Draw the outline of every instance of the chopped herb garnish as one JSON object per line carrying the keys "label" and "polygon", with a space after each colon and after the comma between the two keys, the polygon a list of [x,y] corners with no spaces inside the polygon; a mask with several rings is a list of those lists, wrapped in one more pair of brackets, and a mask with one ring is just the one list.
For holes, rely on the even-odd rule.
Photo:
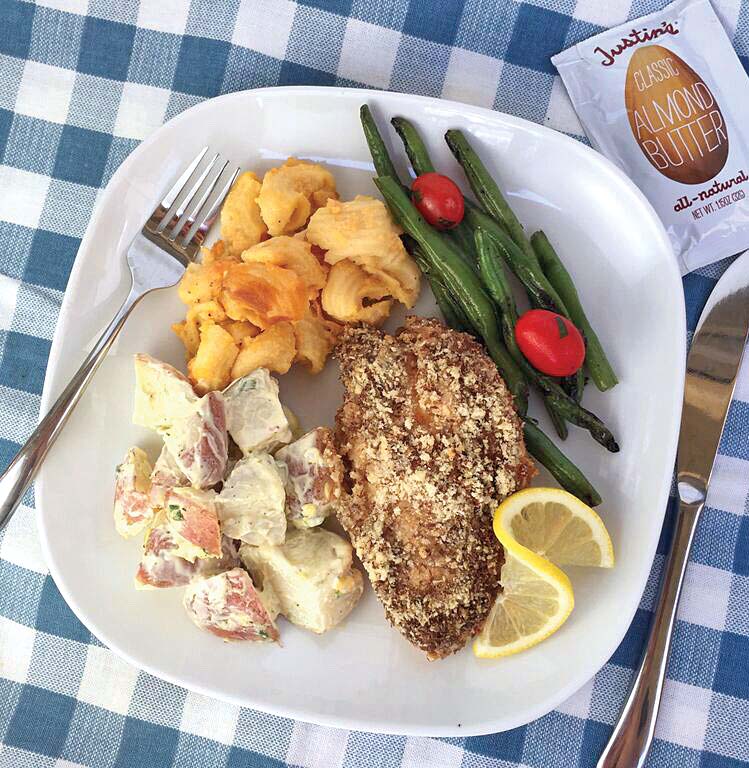
{"label": "chopped herb garnish", "polygon": [[184,516],[182,511],[179,505],[171,504],[168,506],[170,512],[173,519],[179,521],[184,520]]}

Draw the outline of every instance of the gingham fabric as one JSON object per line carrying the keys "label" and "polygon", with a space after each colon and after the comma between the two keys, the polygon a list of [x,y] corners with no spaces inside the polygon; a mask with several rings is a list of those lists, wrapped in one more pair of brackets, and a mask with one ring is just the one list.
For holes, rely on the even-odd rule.
{"label": "gingham fabric", "polygon": [[[48,0],[35,4],[0,1],[0,462],[5,465],[35,425],[49,347],[68,274],[99,191],[138,142],[169,118],[199,101],[228,91],[282,84],[365,85],[461,100],[513,113],[579,136],[580,128],[548,56],[607,27],[664,6],[664,0],[309,0],[229,0]],[[118,659],[82,626],[64,603],[41,558],[31,492],[0,540],[0,768],[98,766],[129,768],[276,766],[442,768],[465,766],[572,768],[594,766],[621,707],[642,648],[663,560],[663,541],[637,616],[624,642],[601,672],[557,711],[520,729],[484,737],[445,740],[380,736],[307,725],[210,700],[146,675]],[[749,365],[742,372],[689,569],[656,739],[646,766],[650,768],[739,768],[749,766],[749,439]],[[749,64],[749,0],[718,0],[716,7],[745,64]],[[690,329],[725,262],[684,278]]]}

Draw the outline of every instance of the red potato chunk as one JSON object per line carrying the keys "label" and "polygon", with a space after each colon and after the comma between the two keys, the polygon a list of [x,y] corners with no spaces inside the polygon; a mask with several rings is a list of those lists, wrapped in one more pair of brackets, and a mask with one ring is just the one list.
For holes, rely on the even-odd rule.
{"label": "red potato chunk", "polygon": [[179,546],[178,555],[192,562],[196,559],[221,556],[221,537],[215,501],[216,494],[212,491],[203,491],[190,488],[174,488],[166,491],[164,508],[171,532],[175,535]]}
{"label": "red potato chunk", "polygon": [[171,366],[145,354],[135,355],[136,382],[133,417],[134,423],[154,430],[162,435],[166,447],[180,471],[191,485],[198,488],[208,488],[223,480],[228,444],[225,403],[221,394],[214,391],[199,399],[186,377]]}
{"label": "red potato chunk", "polygon": [[191,562],[176,554],[180,549],[180,544],[163,511],[155,523],[147,533],[144,541],[142,558],[135,577],[137,588],[166,588],[184,586],[190,583],[194,578],[209,576],[237,567],[240,563],[235,542],[227,537],[223,537],[221,542],[222,554],[220,558],[202,558]]}
{"label": "red potato chunk", "polygon": [[147,456],[141,448],[134,447],[129,450],[124,460],[116,469],[114,504],[114,517],[116,530],[122,537],[129,538],[143,531],[153,518],[154,512],[150,499],[151,481],[151,467]]}
{"label": "red potato chunk", "polygon": [[227,460],[228,442],[224,402],[220,392],[210,392],[195,403],[193,407],[185,418],[163,433],[165,445],[173,456],[178,468],[187,478],[192,486],[203,489],[211,487],[223,479]]}
{"label": "red potato chunk", "polygon": [[198,399],[188,379],[174,367],[145,354],[136,354],[134,358],[136,381],[133,416],[133,422],[138,425],[161,432],[169,429],[186,416]]}
{"label": "red potato chunk", "polygon": [[189,484],[188,479],[180,469],[170,451],[164,446],[153,467],[151,475],[151,481],[153,485],[158,485],[167,488],[185,486]]}
{"label": "red potato chunk", "polygon": [[287,526],[285,511],[285,495],[282,475],[272,456],[264,453],[256,453],[248,456],[237,462],[217,498],[217,510],[222,530],[226,534],[253,545],[284,543]]}
{"label": "red potato chunk", "polygon": [[187,587],[184,597],[184,606],[191,620],[198,626],[226,640],[277,641],[279,637],[278,630],[267,609],[247,572],[239,567],[223,573],[193,582]]}
{"label": "red potato chunk", "polygon": [[251,373],[233,382],[223,393],[226,410],[227,429],[245,457],[253,452],[264,451],[270,452],[279,445],[287,443],[293,438],[288,416],[280,402],[278,381],[264,368],[259,368]]}
{"label": "red potato chunk", "polygon": [[170,451],[164,445],[151,473],[151,482],[150,499],[153,506],[158,507],[164,507],[166,493],[170,488],[190,486],[189,480],[180,469]]}
{"label": "red potato chunk", "polygon": [[320,427],[311,431],[294,442],[278,450],[274,458],[285,467],[286,514],[290,522],[300,529],[320,525],[334,509],[340,499],[343,474],[342,461],[335,448],[332,432],[328,428]]}
{"label": "red potato chunk", "polygon": [[338,535],[321,527],[310,529],[292,529],[288,531],[285,542],[279,546],[251,546],[243,543],[240,548],[240,557],[257,585],[261,585],[265,593],[272,595],[275,608],[291,622],[318,634],[323,633],[342,622],[358,602],[363,592],[363,580],[361,572],[353,565],[353,549],[350,543]]}

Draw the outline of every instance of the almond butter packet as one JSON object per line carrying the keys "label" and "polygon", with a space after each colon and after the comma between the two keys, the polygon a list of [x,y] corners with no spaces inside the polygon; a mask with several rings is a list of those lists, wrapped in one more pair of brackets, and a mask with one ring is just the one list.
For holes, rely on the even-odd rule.
{"label": "almond butter packet", "polygon": [[660,11],[604,32],[552,57],[592,145],[629,175],[650,201],[665,226],[683,274],[749,247],[749,80],[709,0],[677,0]]}

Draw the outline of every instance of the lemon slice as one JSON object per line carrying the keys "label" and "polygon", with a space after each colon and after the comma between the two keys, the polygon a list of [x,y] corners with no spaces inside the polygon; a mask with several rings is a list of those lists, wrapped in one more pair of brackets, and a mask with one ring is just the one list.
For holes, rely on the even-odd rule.
{"label": "lemon slice", "polygon": [[534,646],[558,630],[572,611],[574,604],[573,590],[569,579],[559,568],[521,545],[506,533],[494,529],[505,549],[505,561],[501,573],[502,592],[498,596],[480,634],[474,639],[473,652],[479,658],[493,658],[511,655]]}
{"label": "lemon slice", "polygon": [[614,554],[611,540],[604,524],[596,512],[570,493],[556,488],[529,488],[509,496],[499,507],[494,516],[494,532],[506,547],[505,538],[510,537],[524,547],[559,566],[575,565],[611,568],[614,564]]}

